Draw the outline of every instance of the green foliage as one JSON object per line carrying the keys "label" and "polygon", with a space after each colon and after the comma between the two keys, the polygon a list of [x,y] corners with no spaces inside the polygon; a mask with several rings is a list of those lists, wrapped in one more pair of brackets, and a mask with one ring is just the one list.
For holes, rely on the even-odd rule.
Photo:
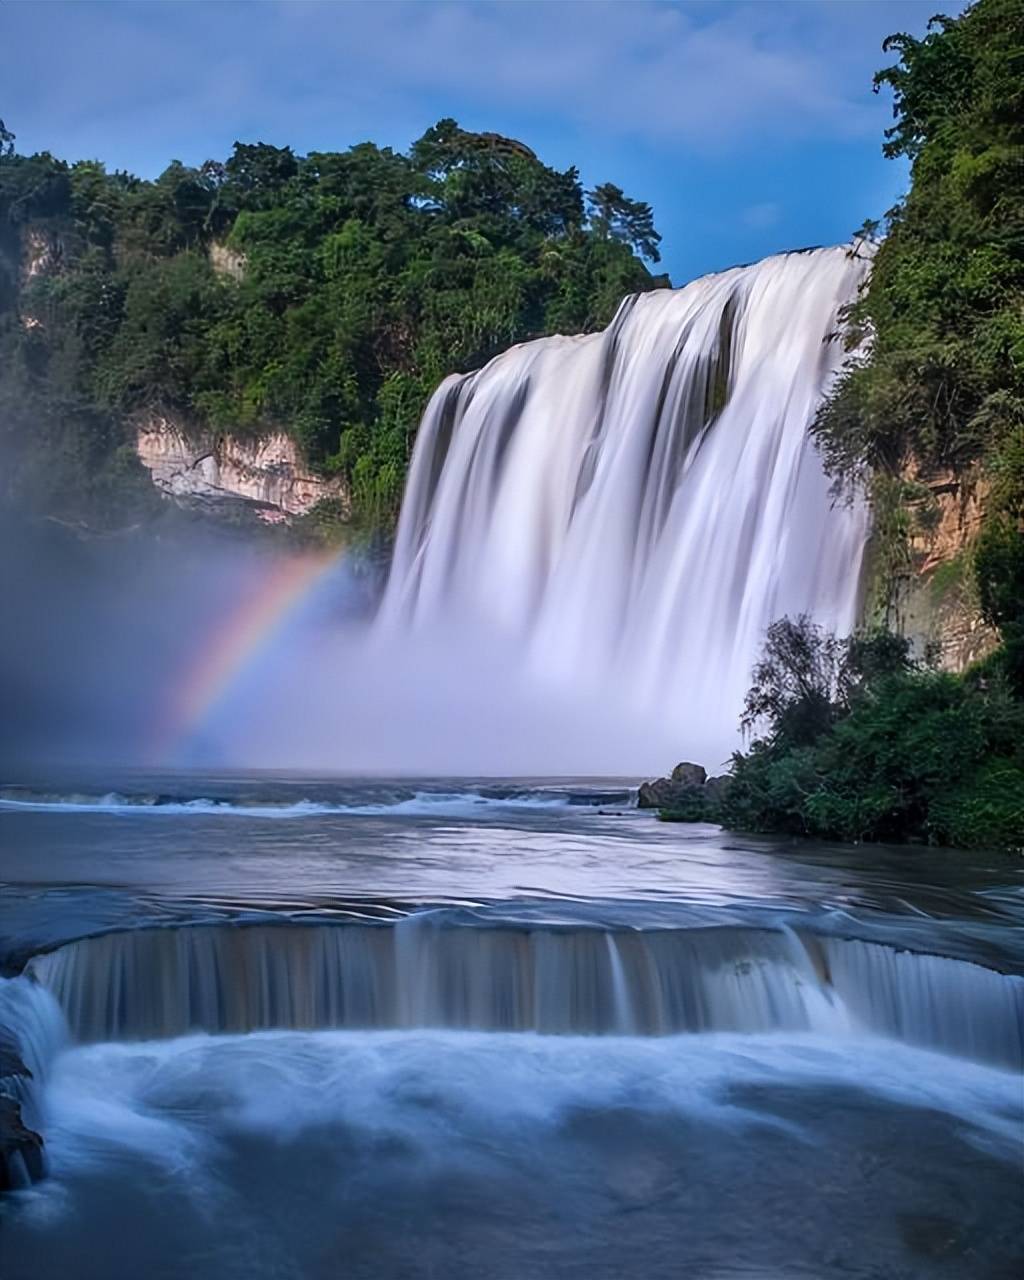
{"label": "green foliage", "polygon": [[912,670],[908,641],[883,629],[864,631],[844,641],[815,625],[806,614],[794,620],[784,617],[768,627],[762,655],[754,669],[740,725],[748,735],[761,728],[769,745],[786,750],[814,744],[873,681]]}
{"label": "green foliage", "polygon": [[1000,630],[1002,641],[1002,658],[1008,676],[1019,695],[1024,696],[1024,539],[1019,518],[1000,510],[990,515],[978,543],[975,555],[975,567],[978,579],[982,614],[986,621]]}
{"label": "green foliage", "polygon": [[913,176],[908,196],[889,213],[867,290],[848,317],[851,343],[870,335],[871,359],[852,362],[817,418],[816,431],[828,467],[841,484],[871,471],[882,514],[883,563],[877,566],[885,591],[889,589],[910,527],[893,508],[913,502],[912,494],[896,495],[884,478],[952,472],[963,478],[980,462],[985,475],[1002,475],[1006,501],[1024,506],[1024,467],[1020,463],[1024,433],[1024,109],[1024,0],[979,0],[956,19],[937,17],[923,40],[899,34],[885,43],[900,61],[876,75],[876,86],[893,91],[895,125],[887,132],[886,155],[909,157]]}
{"label": "green foliage", "polygon": [[[71,434],[95,432],[98,417],[111,427],[90,441],[108,456],[129,439],[132,412],[151,409],[173,413],[191,428],[256,432],[284,427],[298,438],[314,466],[349,479],[357,523],[387,526],[397,510],[417,422],[426,399],[445,374],[475,369],[509,345],[557,330],[588,331],[606,325],[624,294],[668,284],[650,273],[638,254],[657,262],[657,234],[649,208],[608,184],[592,193],[589,219],[577,171],[550,169],[521,143],[492,134],[474,134],[442,119],[403,155],[365,142],[343,153],[315,152],[305,157],[261,142],[235,145],[231,157],[193,168],[174,161],[151,183],[86,162],[69,165],[48,155],[18,156],[7,131],[0,131],[0,389],[27,405],[20,421],[46,417],[58,392]],[[31,276],[25,262],[43,245],[47,252]],[[21,445],[31,452],[32,428],[26,424]]]}
{"label": "green foliage", "polygon": [[982,843],[991,847],[1020,849],[1024,840],[1024,767],[1020,761],[998,757],[982,764],[974,773],[947,792],[933,797],[930,812],[932,836],[942,843],[963,847]]}
{"label": "green foliage", "polygon": [[604,183],[587,193],[587,202],[593,229],[604,239],[609,239],[630,245],[641,256],[656,263],[661,260],[658,246],[662,236],[654,229],[652,208],[647,203],[634,201],[625,196],[622,189],[611,183]]}
{"label": "green foliage", "polygon": [[904,638],[879,630],[839,641],[802,620],[782,620],[771,628],[747,703],[746,723],[759,723],[763,733],[747,751],[735,754],[729,783],[720,796],[720,819],[732,828],[848,840],[894,841],[921,840],[972,847],[1024,848],[1024,703],[1015,697],[998,664],[962,677],[931,671],[910,660]]}
{"label": "green foliage", "polygon": [[799,747],[812,742],[831,725],[840,683],[843,648],[840,642],[814,625],[806,615],[794,621],[784,617],[768,629],[762,658],[754,668],[751,687],[747,695],[741,725],[748,733],[764,725],[770,743],[784,747]]}

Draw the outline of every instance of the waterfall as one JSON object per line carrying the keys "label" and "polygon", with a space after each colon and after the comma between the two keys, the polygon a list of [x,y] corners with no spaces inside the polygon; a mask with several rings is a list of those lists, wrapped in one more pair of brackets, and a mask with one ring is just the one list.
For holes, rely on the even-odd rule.
{"label": "waterfall", "polygon": [[1024,980],[962,961],[895,950],[887,946],[779,929],[727,927],[627,929],[510,925],[480,927],[452,924],[443,914],[421,913],[391,925],[202,925],[112,933],[66,945],[29,963],[29,974],[54,994],[75,1036],[84,1041],[165,1038],[196,1030],[237,1033],[266,1028],[454,1029],[552,1034],[657,1036],[690,1032],[814,1031],[831,1035],[868,1031],[1010,1069],[1023,1066]]}
{"label": "waterfall", "polygon": [[808,613],[830,629],[848,630],[855,621],[867,513],[861,504],[835,506],[808,428],[843,355],[839,317],[866,277],[870,261],[842,247],[782,255],[698,280],[685,287],[627,298],[605,332],[581,337],[552,337],[513,347],[474,374],[446,379],[429,402],[417,439],[378,628],[384,635],[448,632],[468,651],[472,637],[507,637],[528,669],[553,684],[621,696],[631,705],[670,719],[688,753],[717,763],[734,745],[737,717],[766,626],[784,614]]}

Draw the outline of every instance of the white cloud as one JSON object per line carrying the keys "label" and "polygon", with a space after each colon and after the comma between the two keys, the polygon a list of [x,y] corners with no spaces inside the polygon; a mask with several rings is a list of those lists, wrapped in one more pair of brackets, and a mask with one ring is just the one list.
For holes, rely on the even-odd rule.
{"label": "white cloud", "polygon": [[414,121],[418,128],[439,114],[465,112],[490,121],[528,117],[617,139],[730,153],[754,142],[877,135],[887,106],[869,92],[871,73],[881,63],[880,41],[892,29],[922,29],[936,0],[899,0],[888,4],[737,1],[733,3],[557,3],[414,2],[339,4],[286,0],[263,4],[167,3],[0,5],[0,44],[8,53],[1,109],[24,142],[73,154],[125,146],[163,156],[188,146],[189,138],[257,136],[302,143],[303,136],[383,136]]}

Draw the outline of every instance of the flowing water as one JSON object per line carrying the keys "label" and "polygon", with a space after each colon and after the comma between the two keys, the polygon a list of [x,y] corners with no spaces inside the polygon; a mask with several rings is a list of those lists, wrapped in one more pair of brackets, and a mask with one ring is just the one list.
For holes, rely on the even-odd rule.
{"label": "flowing water", "polygon": [[[45,1177],[32,1182],[31,1157],[7,1161],[17,1190],[0,1201],[2,1280],[266,1280],[686,1276],[701,1280],[1005,1280],[1023,1274],[1024,867],[1019,860],[918,849],[856,849],[730,837],[711,827],[662,824],[634,806],[636,778],[349,778],[227,773],[29,775],[0,780],[0,1088],[45,1140]],[[807,429],[841,358],[837,324],[868,266],[837,249],[790,255],[626,302],[605,334],[525,344],[436,392],[419,433],[391,574],[376,625],[325,666],[286,636],[283,668],[252,691],[235,760],[263,728],[290,760],[307,758],[286,725],[365,769],[380,762],[516,760],[533,769],[671,765],[670,751],[718,765],[735,742],[736,716],[765,625],[801,611],[842,630],[854,621],[866,523],[861,506],[834,507]]]}
{"label": "flowing water", "polygon": [[472,635],[503,636],[515,646],[516,662],[555,687],[568,685],[607,700],[611,692],[678,733],[691,758],[717,764],[736,744],[736,721],[766,627],[782,615],[808,613],[832,629],[849,630],[855,619],[867,515],[859,502],[836,507],[807,427],[845,352],[839,337],[841,309],[855,298],[870,265],[867,254],[832,248],[777,257],[698,280],[684,288],[628,298],[603,334],[538,341],[512,348],[474,375],[449,379],[436,391],[420,428],[379,627],[384,640],[447,636],[460,654]]}
{"label": "flowing water", "polygon": [[1024,872],[1019,861],[916,849],[864,850],[727,837],[713,827],[663,824],[633,806],[632,780],[349,780],[223,775],[20,781],[0,796],[1,1022],[34,1074],[18,1084],[27,1119],[46,1137],[47,1178],[8,1197],[0,1209],[0,1273],[8,1280],[56,1278],[410,1276],[1012,1277],[1024,1258],[1020,1209],[1024,990]]}

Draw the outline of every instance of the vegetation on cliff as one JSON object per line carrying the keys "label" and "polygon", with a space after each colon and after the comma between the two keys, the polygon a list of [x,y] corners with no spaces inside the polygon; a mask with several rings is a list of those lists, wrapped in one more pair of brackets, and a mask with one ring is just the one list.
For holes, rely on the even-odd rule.
{"label": "vegetation on cliff", "polygon": [[[1024,850],[1024,0],[980,0],[956,19],[935,18],[925,39],[896,35],[886,43],[900,60],[875,78],[895,93],[895,125],[887,132],[886,154],[911,159],[911,190],[889,215],[867,290],[848,315],[851,347],[869,339],[869,356],[854,358],[818,416],[814,430],[838,488],[866,482],[875,507],[875,629],[841,642],[804,619],[781,619],[769,630],[742,719],[752,741],[748,751],[735,753],[728,783],[667,818],[715,820],[736,829],[854,840],[920,840],[939,844]],[[927,656],[915,661],[906,641],[888,630],[901,580],[910,573],[910,541],[936,514],[933,481],[941,488],[973,489],[985,516],[964,557],[977,611],[1001,638],[996,653],[959,676],[932,669]]]}
{"label": "vegetation on cliff", "polygon": [[66,163],[47,154],[19,156],[7,129],[0,134],[0,406],[8,491],[28,490],[43,509],[100,516],[146,500],[131,447],[131,415],[147,409],[167,413],[196,431],[285,429],[296,434],[313,465],[349,480],[358,516],[369,522],[390,520],[398,503],[414,432],[425,400],[444,375],[475,368],[511,344],[555,331],[583,332],[606,325],[623,295],[668,284],[644,265],[659,259],[651,209],[608,183],[584,193],[576,170],[554,171],[522,144],[493,134],[472,134],[443,119],[403,154],[365,142],[344,152],[293,153],[289,148],[237,143],[229,159],[192,168],[175,161],[153,182],[106,170],[98,161]]}
{"label": "vegetation on cliff", "polygon": [[937,17],[923,40],[900,34],[886,42],[900,61],[876,75],[876,86],[893,90],[895,122],[883,148],[889,157],[907,156],[912,164],[910,192],[888,216],[868,287],[849,317],[851,342],[870,339],[870,358],[851,366],[818,416],[816,432],[827,462],[840,484],[868,477],[874,501],[877,537],[875,605],[884,620],[908,569],[910,539],[937,518],[935,488],[976,489],[985,512],[984,524],[967,557],[976,606],[987,622],[1001,630],[1005,659],[1019,690],[1024,685],[1024,159],[1024,0],[981,0],[955,19]]}

